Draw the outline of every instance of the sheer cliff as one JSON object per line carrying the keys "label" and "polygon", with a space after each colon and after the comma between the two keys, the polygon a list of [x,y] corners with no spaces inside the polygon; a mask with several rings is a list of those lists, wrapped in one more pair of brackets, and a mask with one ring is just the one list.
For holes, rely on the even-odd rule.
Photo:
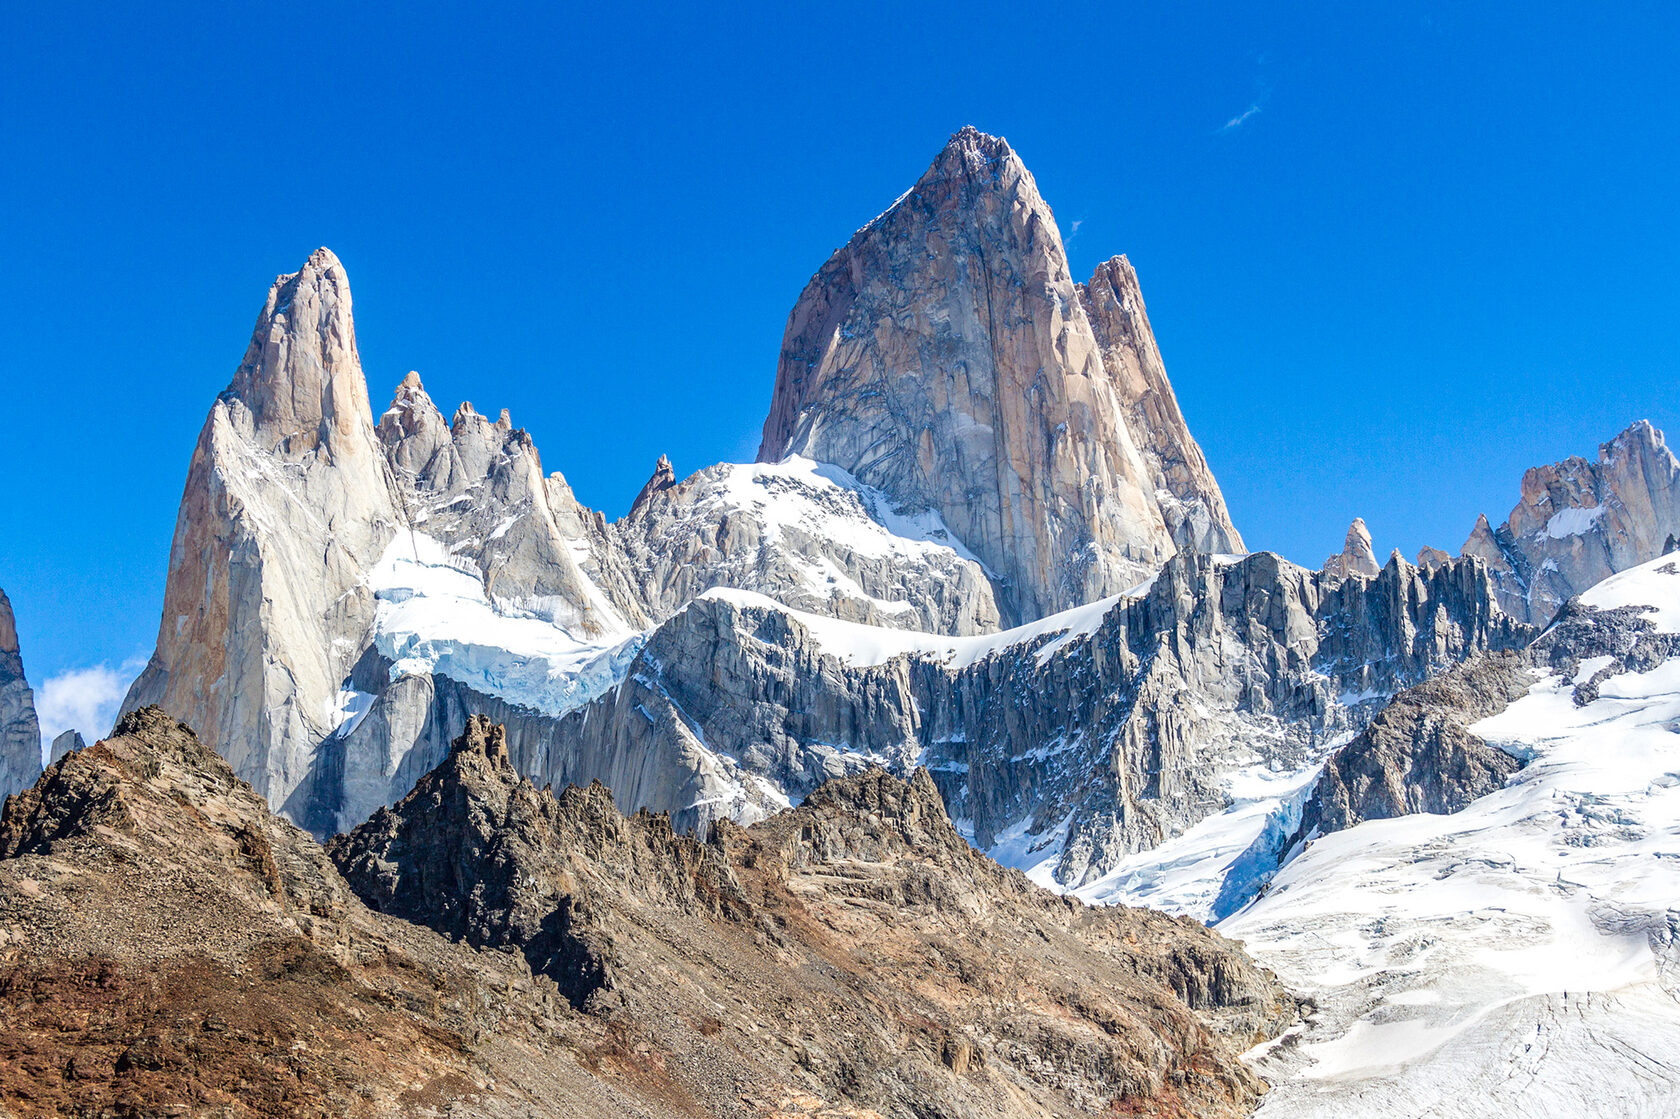
{"label": "sheer cliff", "polygon": [[[771,463],[793,454],[839,466],[912,512],[935,511],[994,576],[1004,621],[1018,623],[1120,592],[1146,578],[1176,549],[1175,536],[1233,551],[1241,544],[1168,387],[1129,269],[1102,269],[1082,294],[1071,277],[1060,233],[1031,175],[1005,140],[967,128],[956,134],[910,191],[854,235],[812,278],[789,317],[758,458]],[[1171,495],[1173,527],[1167,522],[1157,490]],[[1101,324],[1103,343],[1093,329],[1092,310]]]}
{"label": "sheer cliff", "polygon": [[4,591],[0,589],[0,800],[29,786],[41,771],[41,736],[32,690],[26,679],[12,606]]}
{"label": "sheer cliff", "polygon": [[1577,457],[1527,471],[1522,480],[1520,501],[1497,529],[1480,516],[1461,553],[1482,558],[1493,574],[1503,610],[1536,625],[1545,625],[1569,599],[1614,574],[1663,555],[1680,539],[1680,464],[1656,427],[1641,419],[1600,447],[1596,461]]}

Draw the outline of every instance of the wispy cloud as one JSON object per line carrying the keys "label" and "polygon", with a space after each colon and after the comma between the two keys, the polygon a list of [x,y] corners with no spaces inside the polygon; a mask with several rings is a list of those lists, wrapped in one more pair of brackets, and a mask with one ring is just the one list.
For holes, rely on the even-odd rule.
{"label": "wispy cloud", "polygon": [[1254,102],[1239,114],[1226,122],[1219,131],[1226,132],[1239,128],[1252,117],[1261,112],[1262,108],[1258,102]]}
{"label": "wispy cloud", "polygon": [[102,664],[67,671],[46,679],[36,691],[35,701],[41,729],[43,753],[47,751],[53,739],[68,728],[78,730],[89,742],[106,734],[111,728],[130,681],[143,665],[142,661],[131,661],[115,668]]}

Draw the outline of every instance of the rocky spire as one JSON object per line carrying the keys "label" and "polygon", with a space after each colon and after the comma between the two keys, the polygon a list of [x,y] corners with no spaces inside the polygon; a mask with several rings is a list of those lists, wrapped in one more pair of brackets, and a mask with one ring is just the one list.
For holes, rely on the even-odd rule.
{"label": "rocky spire", "polygon": [[367,388],[356,347],[349,282],[343,266],[328,248],[317,249],[297,273],[277,278],[271,288],[246,353],[222,399],[237,399],[249,409],[257,445],[295,457],[319,448],[327,455],[357,455],[367,450],[367,433],[372,427]]}
{"label": "rocky spire", "polygon": [[333,727],[333,701],[374,613],[365,576],[401,521],[395,488],[374,430],[356,344],[348,279],[338,259],[324,248],[313,253],[298,272],[276,278],[259,315],[244,359],[210,411],[191,460],[175,531],[156,652],[124,702],[125,712],[153,703],[190,726],[279,810],[316,776],[315,748]]}
{"label": "rocky spire", "polygon": [[1484,559],[1493,575],[1501,607],[1509,614],[1537,625],[1545,625],[1568,599],[1615,573],[1664,555],[1670,536],[1680,532],[1680,462],[1667,446],[1662,432],[1641,419],[1599,448],[1596,462],[1578,456],[1527,471],[1522,479],[1520,499],[1503,524],[1495,528],[1481,515],[1460,553]]}
{"label": "rocky spire", "polygon": [[26,679],[12,607],[4,591],[0,589],[0,800],[32,785],[41,770],[41,746],[39,726],[31,689]]}
{"label": "rocky spire", "polygon": [[598,517],[577,503],[562,477],[545,478],[537,449],[527,430],[513,427],[509,410],[501,409],[495,422],[463,401],[447,425],[415,373],[407,375],[379,422],[378,436],[398,482],[407,515],[423,531],[478,566],[488,592],[515,609],[548,618],[580,638],[626,629],[621,596],[608,592],[604,601],[580,563],[581,554],[592,551]]}
{"label": "rocky spire", "polygon": [[1190,432],[1178,404],[1146,312],[1136,272],[1123,254],[1098,265],[1090,281],[1077,287],[1080,302],[1090,322],[1108,374],[1123,407],[1128,430],[1147,467],[1168,527],[1180,549],[1212,553],[1240,553],[1246,550],[1202,451]]}
{"label": "rocky spire", "polygon": [[789,317],[759,457],[764,462],[795,454],[838,465],[912,512],[931,509],[996,576],[1006,621],[1030,618],[1124,590],[1153,570],[1176,549],[1085,310],[1081,305],[1053,217],[1022,162],[1005,141],[968,127],[956,134],[910,191],[833,255],[807,286]]}
{"label": "rocky spire", "polygon": [[629,516],[635,516],[639,510],[643,510],[648,502],[654,495],[675,485],[674,469],[667,456],[662,453],[657,461],[655,470],[638,494],[631,507]]}
{"label": "rocky spire", "polygon": [[1324,575],[1341,578],[1356,575],[1368,579],[1377,577],[1380,569],[1374,554],[1372,538],[1362,518],[1356,517],[1351,524],[1346,535],[1342,552],[1327,559],[1322,568]]}
{"label": "rocky spire", "polygon": [[54,738],[50,746],[48,764],[57,761],[66,755],[85,748],[85,742],[80,733],[74,729],[67,729]]}

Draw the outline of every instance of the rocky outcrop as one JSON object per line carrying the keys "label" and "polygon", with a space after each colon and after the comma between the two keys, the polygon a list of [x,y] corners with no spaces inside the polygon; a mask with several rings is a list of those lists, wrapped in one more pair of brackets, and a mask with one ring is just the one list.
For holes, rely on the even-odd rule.
{"label": "rocky outcrop", "polygon": [[475,718],[447,761],[402,802],[331,845],[331,854],[357,892],[382,911],[409,914],[466,941],[515,949],[592,1017],[641,1034],[665,1074],[703,1100],[727,1093],[742,1113],[759,1114],[782,1093],[806,1099],[799,1113],[983,1116],[1088,1114],[1103,1109],[1173,1116],[1246,1114],[1262,1089],[1234,1054],[1289,1022],[1294,1006],[1235,946],[1192,922],[1131,909],[1093,910],[1047,894],[974,852],[954,830],[925,772],[904,781],[877,770],[824,785],[797,808],[749,828],[721,823],[705,844],[679,834],[659,815],[620,816],[604,786],[538,791],[512,767],[499,728]]}
{"label": "rocky outcrop", "polygon": [[1321,569],[1325,576],[1338,579],[1353,575],[1357,575],[1368,579],[1376,577],[1380,569],[1374,554],[1371,536],[1362,518],[1355,518],[1348,529],[1342,552],[1327,559]]}
{"label": "rocky outcrop", "polygon": [[663,622],[707,590],[722,587],[760,592],[798,610],[874,625],[949,634],[988,632],[998,629],[999,613],[985,569],[933,513],[917,518],[897,517],[888,498],[836,468],[794,457],[777,464],[711,466],[677,484],[664,458],[625,519],[610,526],[615,546],[630,569],[637,572],[647,617]]}
{"label": "rocky outcrop", "polygon": [[78,731],[71,729],[63,732],[54,738],[51,744],[47,761],[49,765],[67,754],[84,748],[85,742]]}
{"label": "rocky outcrop", "polygon": [[1624,673],[1646,673],[1680,654],[1680,635],[1660,631],[1643,607],[1596,608],[1573,598],[1542,633],[1527,647],[1484,652],[1394,697],[1349,744],[1330,757],[1306,804],[1294,841],[1347,828],[1365,820],[1384,819],[1418,812],[1447,813],[1459,811],[1475,799],[1501,788],[1524,762],[1483,741],[1468,728],[1526,695],[1538,677],[1555,672],[1573,681],[1572,696],[1577,707],[1595,701],[1601,682]]}
{"label": "rocky outcrop", "polygon": [[1423,546],[1418,553],[1414,564],[1421,568],[1433,568],[1448,562],[1451,558],[1450,554],[1441,549],[1430,546]]}
{"label": "rocky outcrop", "polygon": [[13,610],[4,590],[0,590],[0,800],[22,790],[34,782],[41,769],[41,742],[39,725],[31,689],[25,676]]}
{"label": "rocky outcrop", "polygon": [[934,510],[995,577],[1004,621],[1024,621],[1120,592],[1144,579],[1176,549],[1148,469],[1127,426],[1126,412],[1071,277],[1059,232],[1031,176],[1007,142],[967,127],[957,134],[908,193],[838,250],[809,283],[789,317],[758,458],[771,463],[793,454],[836,465],[887,495],[906,513]]}
{"label": "rocky outcrop", "polygon": [[618,568],[598,558],[607,548],[605,518],[579,504],[561,474],[545,476],[535,444],[525,429],[515,429],[505,408],[494,422],[463,402],[447,425],[416,374],[410,373],[398,388],[392,404],[381,417],[377,432],[398,483],[408,525],[436,540],[476,568],[491,599],[511,612],[540,617],[581,640],[628,632],[644,618],[639,596],[626,582]]}
{"label": "rocky outcrop", "polygon": [[399,498],[374,430],[355,337],[348,278],[334,254],[321,248],[296,273],[278,278],[270,290],[243,362],[211,410],[193,454],[172,543],[156,652],[124,701],[124,712],[154,703],[190,725],[273,805],[286,806],[311,779],[316,746],[335,728],[338,694],[373,618],[374,602],[366,577],[403,520]]}
{"label": "rocky outcrop", "polygon": [[1180,410],[1146,312],[1136,272],[1123,254],[1100,264],[1089,281],[1075,288],[1125,415],[1129,434],[1142,456],[1169,532],[1180,549],[1211,553],[1241,553],[1246,550],[1211,471]]}
{"label": "rocky outcrop", "polygon": [[33,788],[8,802],[0,824],[0,1108],[13,1114],[213,1114],[239,1117],[284,1115],[693,1116],[697,1108],[672,1100],[670,1080],[652,1072],[619,1076],[613,1053],[630,1035],[574,1014],[549,980],[535,978],[518,956],[474,951],[419,925],[369,912],[307,835],[280,818],[193,733],[154,708],[127,713],[111,737],[59,760]]}
{"label": "rocky outcrop", "polygon": [[1365,820],[1386,819],[1417,812],[1444,813],[1458,811],[1474,799],[1501,788],[1523,763],[1474,735],[1467,727],[1498,712],[1526,693],[1534,678],[1528,671],[1528,658],[1521,650],[1483,653],[1427,682],[1401,693],[1349,744],[1329,759],[1304,809],[1296,840],[1347,828]]}
{"label": "rocky outcrop", "polygon": [[1680,535],[1680,464],[1657,429],[1642,419],[1599,448],[1597,461],[1574,457],[1524,473],[1519,503],[1497,529],[1481,515],[1460,554],[1481,558],[1493,573],[1501,607],[1512,616],[1542,626],[1571,598],[1615,573],[1663,555]]}

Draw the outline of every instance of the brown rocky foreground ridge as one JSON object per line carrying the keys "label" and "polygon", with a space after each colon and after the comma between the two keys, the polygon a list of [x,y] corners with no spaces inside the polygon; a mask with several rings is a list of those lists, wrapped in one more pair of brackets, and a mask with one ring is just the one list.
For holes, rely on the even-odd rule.
{"label": "brown rocky foreground ridge", "polygon": [[673,832],[664,816],[619,814],[603,787],[538,790],[509,766],[500,729],[477,717],[448,758],[400,804],[323,850],[269,807],[188,729],[151,707],[126,716],[110,739],[62,758],[0,815],[0,1113],[106,1115],[1006,1116],[1107,1113],[1171,1116],[1245,1115],[1264,1088],[1235,1055],[1294,1018],[1294,1002],[1235,945],[1193,922],[1139,910],[1093,909],[1049,894],[971,850],[954,831],[925,772],[905,782],[878,771],[828,784],[798,807],[750,828],[721,824],[705,844]]}

